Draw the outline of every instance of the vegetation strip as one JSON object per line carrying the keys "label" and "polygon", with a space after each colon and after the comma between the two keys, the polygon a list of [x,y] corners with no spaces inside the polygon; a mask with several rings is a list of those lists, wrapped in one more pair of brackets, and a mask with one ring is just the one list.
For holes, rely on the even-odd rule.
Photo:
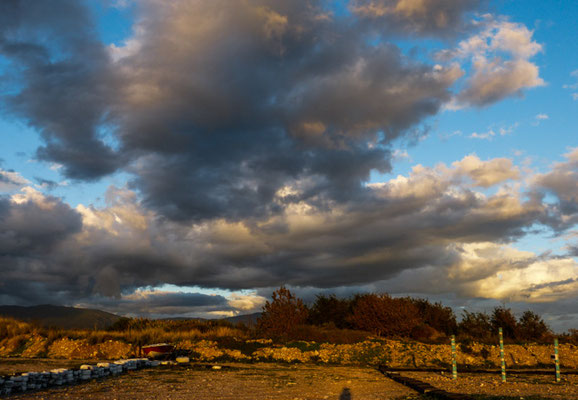
{"label": "vegetation strip", "polygon": [[468,395],[448,392],[416,379],[402,376],[397,372],[390,371],[387,367],[380,365],[378,368],[379,371],[389,378],[414,390],[421,394],[425,394],[435,399],[444,400],[475,400]]}

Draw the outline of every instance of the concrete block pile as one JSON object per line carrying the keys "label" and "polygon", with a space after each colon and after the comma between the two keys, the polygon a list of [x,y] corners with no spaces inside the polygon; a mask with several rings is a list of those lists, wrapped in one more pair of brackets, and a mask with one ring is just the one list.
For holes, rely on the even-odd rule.
{"label": "concrete block pile", "polygon": [[12,376],[0,376],[0,395],[8,395],[14,393],[72,384],[79,383],[110,376],[115,376],[126,372],[143,368],[154,367],[161,365],[160,361],[152,361],[145,358],[120,360],[110,363],[99,363],[95,365],[90,365],[86,364],[77,369],[66,369],[62,368],[49,371],[37,372],[30,372]]}

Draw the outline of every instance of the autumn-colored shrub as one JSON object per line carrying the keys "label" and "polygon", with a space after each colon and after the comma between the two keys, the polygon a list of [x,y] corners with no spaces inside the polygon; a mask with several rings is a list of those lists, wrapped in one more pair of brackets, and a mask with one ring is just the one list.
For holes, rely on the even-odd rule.
{"label": "autumn-colored shrub", "polygon": [[352,307],[353,303],[351,299],[340,299],[333,294],[331,295],[317,295],[316,300],[309,310],[308,323],[314,325],[322,325],[333,326],[340,329],[352,328],[352,325],[349,319],[352,312]]}
{"label": "autumn-colored shrub", "polygon": [[523,341],[550,342],[552,338],[552,333],[550,329],[540,316],[533,312],[528,310],[522,314],[518,321],[518,339]]}
{"label": "autumn-colored shrub", "polygon": [[470,312],[465,309],[462,319],[458,325],[459,340],[463,341],[466,339],[474,339],[485,342],[491,341],[493,334],[493,327],[490,318],[486,313],[480,312]]}
{"label": "autumn-colored shrub", "polygon": [[298,325],[292,332],[290,339],[295,340],[300,340],[320,343],[351,344],[362,342],[372,335],[370,332],[350,329],[343,329],[327,326],[322,327],[313,325]]}
{"label": "autumn-colored shrub", "polygon": [[400,336],[409,337],[413,329],[420,325],[421,321],[419,315],[419,310],[412,301],[406,298],[393,298],[387,294],[367,294],[357,296],[354,300],[353,312],[350,319],[353,325],[356,329],[368,331],[380,336]]}
{"label": "autumn-colored shrub", "polygon": [[435,336],[435,332],[444,334],[448,336],[457,332],[457,322],[455,314],[451,308],[443,306],[440,302],[432,303],[426,299],[413,299],[407,298],[418,308],[420,317],[423,325],[433,328],[436,331],[434,332],[430,332],[431,336]]}
{"label": "autumn-colored shrub", "polygon": [[502,328],[504,339],[511,342],[517,340],[519,336],[518,327],[518,323],[511,309],[502,306],[498,307],[495,307],[492,313],[491,320],[492,328],[495,333],[501,328]]}
{"label": "autumn-colored shrub", "polygon": [[281,287],[273,293],[271,302],[267,301],[263,308],[262,316],[257,320],[257,329],[264,336],[280,339],[284,339],[291,338],[296,327],[305,323],[307,319],[308,313],[307,307],[303,304],[302,300],[293,295],[287,288]]}

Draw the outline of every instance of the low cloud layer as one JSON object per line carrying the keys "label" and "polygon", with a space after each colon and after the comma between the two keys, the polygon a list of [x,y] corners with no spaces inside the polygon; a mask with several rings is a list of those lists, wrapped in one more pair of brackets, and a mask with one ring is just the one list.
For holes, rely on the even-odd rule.
{"label": "low cloud layer", "polygon": [[[259,308],[263,301],[252,296],[227,298],[142,292],[141,288],[168,284],[237,290],[261,288],[266,291],[285,283],[294,287],[325,289],[347,286],[400,293],[417,292],[427,295],[451,294],[463,298],[488,298],[525,302],[557,302],[577,295],[578,266],[571,255],[536,254],[516,249],[509,244],[523,237],[537,225],[557,231],[564,222],[578,214],[543,201],[539,193],[552,176],[572,163],[574,151],[567,155],[568,161],[554,165],[550,173],[530,177],[531,187],[520,186],[522,172],[508,159],[482,160],[473,154],[449,165],[440,164],[433,168],[417,166],[408,175],[369,185],[363,202],[334,203],[329,206],[303,201],[286,207],[283,213],[266,219],[254,218],[239,222],[220,219],[195,223],[172,221],[144,207],[134,192],[128,189],[110,188],[105,208],[79,206],[74,210],[54,199],[30,189],[2,201],[0,208],[5,227],[1,237],[15,236],[20,246],[5,248],[2,253],[3,265],[13,265],[4,272],[2,298],[21,303],[51,299],[70,304],[93,304],[113,310],[139,310],[151,314],[185,314],[194,310],[200,313],[218,312],[231,314]],[[300,186],[282,188],[275,196],[280,203],[285,196],[299,196]],[[38,227],[28,231],[27,214],[48,230],[49,241]],[[492,195],[481,192],[493,187]]]}

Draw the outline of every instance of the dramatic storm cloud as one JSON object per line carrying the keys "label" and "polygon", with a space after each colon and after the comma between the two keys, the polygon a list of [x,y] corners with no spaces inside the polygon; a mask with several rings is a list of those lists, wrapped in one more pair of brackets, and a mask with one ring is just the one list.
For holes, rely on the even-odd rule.
{"label": "dramatic storm cloud", "polygon": [[[82,215],[83,229],[63,242],[52,232],[53,240],[44,249],[58,266],[44,266],[51,274],[48,280],[67,296],[101,295],[127,301],[123,295],[138,288],[166,283],[226,288],[236,290],[275,286],[281,284],[327,288],[383,281],[417,271],[422,275],[432,275],[430,280],[439,284],[423,287],[422,292],[456,291],[466,296],[505,298],[541,296],[533,287],[574,277],[576,266],[573,260],[543,257],[503,245],[521,237],[537,222],[551,220],[552,209],[537,198],[512,189],[506,181],[518,178],[519,170],[509,160],[497,159],[483,161],[473,154],[449,166],[441,164],[435,168],[415,167],[411,174],[368,186],[369,195],[361,202],[342,204],[335,203],[325,208],[303,201],[285,208],[284,212],[266,219],[256,218],[237,222],[220,219],[194,224],[184,224],[163,218],[139,204],[135,193],[125,189],[110,189],[107,195],[107,206],[99,209],[79,206],[74,211],[62,205],[46,207],[44,220],[65,211],[77,218]],[[26,194],[12,196],[9,209],[17,209],[24,204],[47,204],[54,201],[28,189]],[[4,278],[18,280],[24,272],[31,274],[40,264],[23,257],[17,260],[19,268]],[[487,187],[496,184],[502,185],[495,194],[487,195],[473,189],[477,186]],[[299,187],[287,187],[277,196],[280,203],[284,196],[299,196]],[[521,274],[527,278],[515,277],[501,282],[492,282],[500,275]],[[68,268],[75,271],[74,276],[58,275]],[[30,285],[37,285],[42,279],[30,279]],[[414,289],[418,283],[412,278]]]}
{"label": "dramatic storm cloud", "polygon": [[119,166],[113,149],[102,140],[100,128],[105,118],[111,95],[113,74],[109,67],[109,57],[105,46],[97,40],[90,15],[80,2],[72,0],[50,0],[41,2],[28,0],[9,0],[0,2],[0,54],[11,62],[11,69],[4,76],[4,88],[9,87],[8,94],[2,97],[2,107],[19,116],[42,135],[45,144],[37,150],[39,159],[54,161],[64,165],[67,176],[79,179],[93,179],[112,172]]}
{"label": "dramatic storm cloud", "polygon": [[[504,16],[489,14],[486,0],[354,0],[336,3],[317,0],[146,0],[128,3],[131,23],[124,38],[109,41],[94,6],[74,0],[8,0],[0,2],[0,105],[3,115],[25,125],[40,141],[19,137],[29,153],[21,152],[18,173],[3,161],[0,175],[0,257],[0,303],[27,304],[54,302],[94,306],[130,315],[223,315],[260,310],[265,292],[284,283],[305,293],[338,288],[343,295],[357,289],[529,302],[569,301],[577,296],[576,248],[572,229],[578,220],[577,149],[571,149],[564,160],[539,170],[508,153],[468,145],[458,150],[444,144],[399,173],[394,167],[412,160],[407,149],[425,147],[445,115],[486,111],[505,99],[519,99],[531,88],[546,87],[536,58],[546,52],[526,24]],[[527,135],[557,119],[554,110],[529,110],[530,123],[477,121],[476,126],[460,120],[470,138],[498,140],[515,135],[513,127]],[[518,250],[516,243],[540,231],[568,241],[562,252]],[[89,182],[108,186],[88,201],[71,196],[71,188],[88,192]],[[33,170],[36,164],[51,166],[50,173]],[[182,287],[185,292],[172,292],[165,287]]]}

